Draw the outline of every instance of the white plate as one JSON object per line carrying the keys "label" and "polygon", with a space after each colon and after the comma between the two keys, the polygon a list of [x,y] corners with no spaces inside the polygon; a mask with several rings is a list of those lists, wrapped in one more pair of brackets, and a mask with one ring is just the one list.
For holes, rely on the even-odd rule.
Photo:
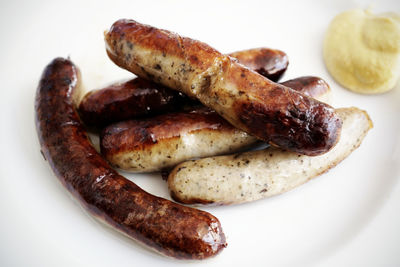
{"label": "white plate", "polygon": [[[55,56],[69,56],[81,68],[86,89],[97,88],[117,79],[132,77],[129,73],[119,69],[108,60],[104,50],[103,31],[119,18],[132,18],[144,23],[172,30],[203,41],[224,52],[262,46],[282,49],[289,55],[290,65],[283,80],[303,75],[317,75],[327,80],[333,89],[335,107],[356,106],[368,111],[375,125],[357,151],[330,172],[292,191],[276,197],[238,206],[205,208],[221,220],[229,246],[216,257],[209,260],[189,263],[198,266],[274,266],[278,265],[365,266],[398,266],[400,262],[398,250],[400,246],[399,216],[400,190],[398,182],[400,159],[400,88],[379,96],[363,96],[346,91],[330,77],[324,66],[321,53],[323,35],[330,20],[339,12],[356,7],[366,8],[368,3],[361,1],[272,1],[266,2],[194,1],[114,1],[70,1],[26,2],[12,1],[0,4],[1,46],[1,118],[0,217],[0,266],[160,266],[187,265],[188,261],[179,261],[156,254],[91,219],[66,192],[41,156],[33,120],[34,116],[33,101],[38,80],[44,67]],[[153,194],[169,198],[165,182],[157,175],[126,175]],[[400,11],[398,0],[375,2],[375,11]]]}

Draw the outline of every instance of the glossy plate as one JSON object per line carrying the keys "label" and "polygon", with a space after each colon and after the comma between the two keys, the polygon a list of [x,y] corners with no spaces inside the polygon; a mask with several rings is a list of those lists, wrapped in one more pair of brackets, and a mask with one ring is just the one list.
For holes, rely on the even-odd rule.
{"label": "glossy plate", "polygon": [[[281,265],[304,266],[400,266],[400,230],[400,190],[398,181],[400,176],[400,86],[388,93],[375,96],[364,96],[349,92],[336,83],[325,69],[322,58],[322,42],[325,31],[331,19],[340,12],[352,8],[367,8],[370,2],[363,1],[242,1],[120,1],[9,1],[0,3],[1,51],[1,99],[0,228],[0,266],[194,266],[274,266]],[[130,73],[120,69],[108,60],[104,49],[103,32],[118,18],[130,18],[201,40],[224,52],[263,46],[281,49],[289,55],[290,64],[284,80],[304,75],[315,75],[324,78],[332,86],[335,107],[355,106],[367,110],[375,124],[358,150],[330,172],[292,191],[276,197],[242,205],[204,208],[219,218],[227,237],[228,247],[216,257],[205,261],[179,261],[158,255],[92,219],[67,193],[40,154],[34,123],[34,95],[42,69],[56,56],[69,57],[81,68],[85,89],[99,88],[116,80],[132,77]],[[169,198],[166,185],[159,174],[135,175],[122,173],[155,195]],[[400,11],[399,1],[395,0],[371,3],[376,12]]]}

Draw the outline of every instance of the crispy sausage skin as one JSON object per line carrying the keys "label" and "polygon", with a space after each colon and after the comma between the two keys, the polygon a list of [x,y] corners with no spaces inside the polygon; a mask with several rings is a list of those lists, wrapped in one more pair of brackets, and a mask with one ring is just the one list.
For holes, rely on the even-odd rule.
{"label": "crispy sausage skin", "polygon": [[[99,90],[92,91],[86,94],[80,103],[79,108],[79,113],[82,121],[88,126],[92,126],[100,128],[114,122],[158,114],[171,111],[176,111],[184,104],[194,104],[192,100],[180,93],[176,91],[142,78],[135,78],[125,82],[120,82]],[[277,81],[286,70],[288,63],[287,55],[282,51],[266,48],[258,48],[254,49],[244,50],[230,54],[230,56],[236,56],[239,62],[256,71],[268,78]]]}
{"label": "crispy sausage skin", "polygon": [[324,153],[331,149],[338,141],[342,124],[341,120],[332,107],[295,91],[285,86],[274,83],[266,78],[240,64],[230,57],[222,54],[204,43],[180,36],[174,33],[159,29],[130,20],[120,20],[115,22],[105,36],[108,55],[116,64],[138,75],[182,92],[191,97],[196,98],[206,106],[214,110],[236,127],[276,146],[302,154],[315,155]]}
{"label": "crispy sausage skin", "polygon": [[178,258],[191,259],[203,259],[214,255],[227,245],[218,219],[206,212],[182,206],[165,199],[154,196],[144,191],[132,182],[117,173],[108,164],[93,148],[81,123],[75,108],[78,100],[78,70],[69,59],[57,58],[50,63],[44,71],[38,87],[35,101],[36,123],[42,153],[48,161],[54,172],[65,186],[82,204],[91,214],[106,222],[123,233],[166,255]]}
{"label": "crispy sausage skin", "polygon": [[250,69],[255,71],[264,76],[272,81],[277,82],[282,76],[286,70],[289,63],[287,55],[282,51],[274,49],[267,48],[261,47],[263,48],[257,48],[241,51],[235,52],[228,55],[237,59],[240,64],[242,64]]}
{"label": "crispy sausage skin", "polygon": [[[258,139],[232,126],[215,112],[203,106],[198,106],[188,110],[166,114],[144,119],[124,121],[112,124],[103,129],[100,135],[101,154],[114,166],[130,172],[150,172],[172,167],[186,160],[231,153],[244,149],[256,143]],[[330,91],[328,84],[318,77],[307,76],[287,81],[281,84],[290,84],[293,89],[318,99],[327,99]]]}
{"label": "crispy sausage skin", "polygon": [[135,78],[128,81],[114,84],[105,88],[87,93],[79,104],[79,113],[82,120],[87,126],[102,127],[114,122],[151,115],[153,115],[176,110],[181,106],[190,101],[190,100],[181,93],[142,78]]}

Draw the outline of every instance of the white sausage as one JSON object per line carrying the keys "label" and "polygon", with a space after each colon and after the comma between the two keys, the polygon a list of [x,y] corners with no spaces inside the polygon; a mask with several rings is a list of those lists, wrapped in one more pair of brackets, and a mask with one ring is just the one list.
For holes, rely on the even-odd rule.
{"label": "white sausage", "polygon": [[372,128],[372,122],[366,112],[356,108],[345,108],[336,110],[343,121],[342,135],[337,145],[330,151],[322,155],[313,157],[303,155],[274,148],[268,148],[264,150],[253,151],[240,154],[207,158],[185,162],[175,167],[168,177],[168,184],[171,195],[175,200],[184,203],[195,203],[221,205],[243,203],[280,194],[290,190],[327,171],[338,164],[360,145],[367,132]]}

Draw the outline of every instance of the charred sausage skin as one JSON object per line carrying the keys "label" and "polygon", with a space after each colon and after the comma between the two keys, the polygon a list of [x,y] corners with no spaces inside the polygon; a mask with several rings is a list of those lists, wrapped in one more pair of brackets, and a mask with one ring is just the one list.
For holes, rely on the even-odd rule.
{"label": "charred sausage skin", "polygon": [[[104,128],[100,135],[101,154],[114,166],[130,172],[151,172],[169,168],[189,159],[225,154],[239,151],[255,144],[258,140],[254,137],[234,127],[215,112],[203,106],[197,106],[188,110],[160,115],[155,117],[124,121],[112,124]],[[283,84],[291,85],[293,89],[318,99],[326,99],[330,92],[328,84],[318,77],[306,76],[284,82]]]}
{"label": "charred sausage skin", "polygon": [[274,83],[266,78],[240,64],[228,56],[222,54],[204,43],[130,20],[118,20],[105,35],[108,55],[116,64],[138,75],[173,88],[195,98],[218,113],[234,126],[273,145],[302,154],[311,155],[316,155],[324,153],[331,149],[339,139],[342,122],[333,108],[326,104],[310,98],[287,87]]}
{"label": "charred sausage skin", "polygon": [[[80,103],[79,108],[79,112],[81,119],[86,125],[99,128],[111,123],[130,119],[143,117],[151,115],[155,115],[166,112],[179,110],[184,105],[192,105],[196,102],[188,98],[181,93],[150,81],[142,78],[135,78],[125,82],[117,83],[99,90],[95,90],[87,93]],[[270,79],[276,81],[280,78],[285,71],[288,65],[288,60],[285,53],[278,50],[266,48],[256,48],[236,52],[229,55],[235,57],[241,63]]]}
{"label": "charred sausage skin", "polygon": [[56,58],[45,68],[38,86],[35,101],[35,114],[36,126],[42,153],[49,163],[56,175],[65,186],[81,203],[91,214],[104,221],[125,234],[168,256],[187,259],[202,259],[215,255],[226,246],[225,237],[218,219],[206,212],[182,206],[165,199],[154,196],[146,192],[132,182],[117,173],[108,164],[96,151],[92,146],[76,112],[76,107],[78,99],[78,70],[70,60],[61,58]]}

